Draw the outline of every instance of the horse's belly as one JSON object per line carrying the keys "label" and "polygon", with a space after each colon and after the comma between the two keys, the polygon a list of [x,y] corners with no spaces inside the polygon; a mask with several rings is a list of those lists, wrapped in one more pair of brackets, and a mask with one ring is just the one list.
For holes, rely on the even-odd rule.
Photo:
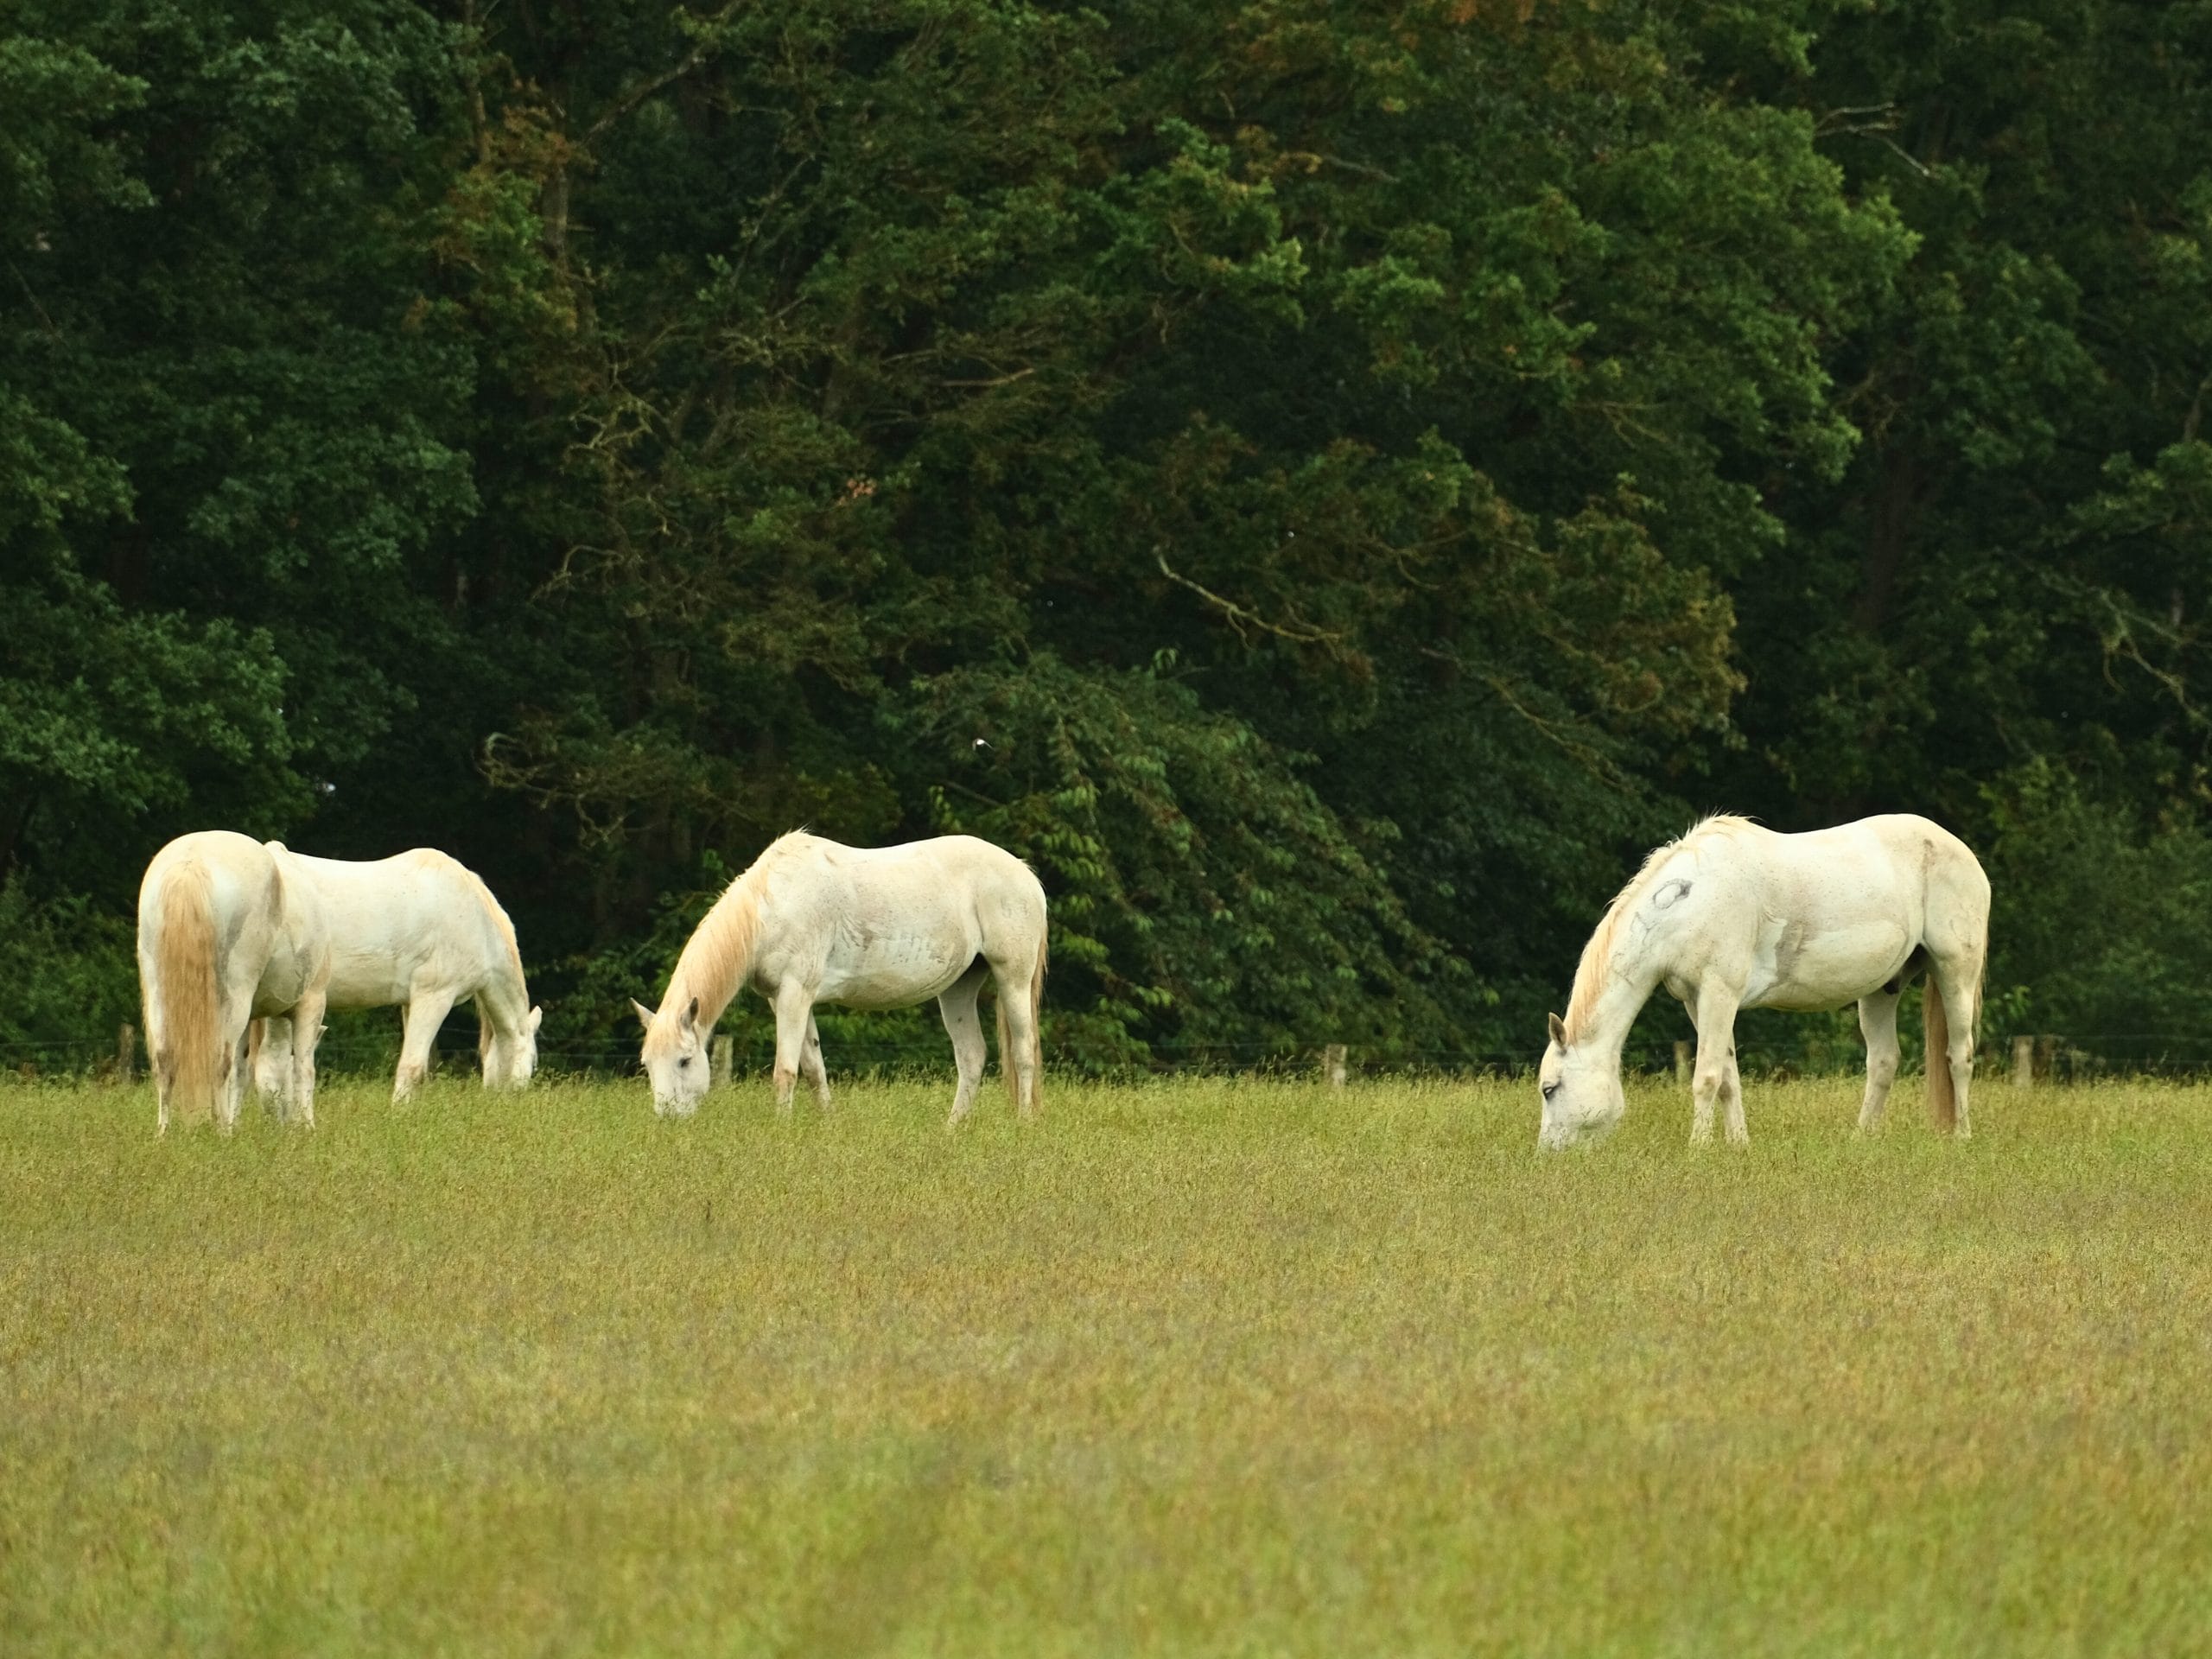
{"label": "horse's belly", "polygon": [[817,997],[819,1001],[861,1009],[887,1009],[908,1007],[939,995],[963,975],[976,958],[976,944],[963,937],[876,936],[841,942],[841,948],[832,951]]}
{"label": "horse's belly", "polygon": [[1877,920],[1816,931],[1793,925],[1781,929],[1770,941],[1763,938],[1751,981],[1747,983],[1743,1005],[1805,1012],[1829,1010],[1850,1005],[1893,978],[1902,969],[1912,946],[1908,931],[1896,921]]}
{"label": "horse's belly", "polygon": [[375,1008],[408,1002],[411,990],[402,964],[391,954],[381,951],[368,953],[341,949],[334,950],[328,995],[329,1007],[340,1009]]}

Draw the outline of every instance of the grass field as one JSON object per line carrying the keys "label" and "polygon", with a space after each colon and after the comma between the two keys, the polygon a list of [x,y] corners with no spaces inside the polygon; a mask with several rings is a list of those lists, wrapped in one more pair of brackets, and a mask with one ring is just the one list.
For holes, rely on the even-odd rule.
{"label": "grass field", "polygon": [[1539,1159],[1533,1085],[1203,1082],[1053,1088],[1039,1123],[1018,1128],[995,1091],[957,1137],[941,1128],[950,1081],[849,1086],[836,1116],[776,1121],[763,1083],[716,1093],[693,1122],[655,1121],[640,1084],[553,1085],[506,1098],[445,1083],[405,1109],[366,1083],[327,1089],[312,1135],[261,1122],[156,1141],[144,1089],[0,1088],[0,1653],[754,1654],[2079,1654],[2212,1652],[2212,1090],[2146,1084],[1976,1093],[1974,1142],[1936,1141],[1908,1079],[1884,1136],[1854,1141],[1853,1082],[1751,1085],[1748,1153],[1687,1147],[1687,1096],[1640,1085],[1622,1133],[1593,1154]]}

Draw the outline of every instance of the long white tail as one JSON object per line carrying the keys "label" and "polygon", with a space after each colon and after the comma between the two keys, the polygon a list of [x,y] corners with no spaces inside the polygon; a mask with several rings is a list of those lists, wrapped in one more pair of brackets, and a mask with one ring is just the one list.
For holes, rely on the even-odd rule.
{"label": "long white tail", "polygon": [[154,983],[147,988],[151,1005],[144,1012],[149,1033],[159,1033],[151,1058],[166,1115],[175,1115],[188,1123],[214,1116],[220,1090],[227,1081],[230,1056],[221,1032],[217,979],[216,942],[211,882],[207,871],[195,861],[185,861],[165,874],[158,896]]}

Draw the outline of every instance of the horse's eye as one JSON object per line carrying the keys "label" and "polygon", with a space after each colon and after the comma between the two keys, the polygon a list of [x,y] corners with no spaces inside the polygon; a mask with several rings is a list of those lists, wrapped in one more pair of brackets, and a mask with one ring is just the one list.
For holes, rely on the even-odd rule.
{"label": "horse's eye", "polygon": [[1541,1085],[1541,1095],[1544,1099],[1548,1100],[1555,1095],[1560,1085],[1556,1081]]}
{"label": "horse's eye", "polygon": [[690,1058],[687,1056],[680,1058],[677,1063],[680,1068],[687,1068],[690,1063]]}

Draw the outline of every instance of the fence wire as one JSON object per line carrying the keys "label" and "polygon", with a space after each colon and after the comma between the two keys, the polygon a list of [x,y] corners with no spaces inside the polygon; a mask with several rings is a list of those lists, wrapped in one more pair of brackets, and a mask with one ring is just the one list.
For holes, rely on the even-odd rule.
{"label": "fence wire", "polygon": [[[2212,1033],[2145,1032],[2070,1036],[2020,1033],[2035,1045],[2034,1073],[2038,1077],[2072,1080],[2125,1074],[2192,1076],[2212,1073]],[[1056,1071],[1102,1076],[1317,1072],[1332,1043],[1167,1042],[1121,1057],[1046,1047],[1046,1065]],[[1533,1071],[1541,1051],[1532,1049],[1387,1049],[1363,1052],[1356,1044],[1346,1051],[1346,1071],[1354,1077],[1414,1074],[1513,1076]],[[118,1037],[0,1041],[0,1073],[26,1077],[111,1075],[118,1065]],[[893,1043],[824,1043],[825,1060],[833,1077],[950,1070],[950,1052],[940,1043],[906,1041]],[[539,1069],[548,1074],[627,1076],[639,1070],[633,1043],[541,1043]],[[319,1068],[337,1074],[389,1072],[397,1065],[400,1046],[397,1034],[388,1039],[327,1038],[316,1047]],[[1845,1075],[1857,1070],[1855,1063],[1818,1064],[1784,1051],[1765,1052],[1745,1044],[1738,1062],[1751,1076]],[[1663,1074],[1676,1069],[1677,1053],[1672,1040],[1630,1043],[1623,1063],[1630,1073]],[[739,1077],[767,1073],[773,1063],[773,1039],[764,1035],[733,1041],[731,1072]],[[448,1033],[435,1052],[437,1071],[473,1072],[477,1064],[474,1037]],[[1978,1068],[1986,1077],[2011,1074],[2015,1037],[1986,1037],[1978,1052]],[[143,1039],[134,1033],[133,1066],[142,1071],[146,1062]]]}

